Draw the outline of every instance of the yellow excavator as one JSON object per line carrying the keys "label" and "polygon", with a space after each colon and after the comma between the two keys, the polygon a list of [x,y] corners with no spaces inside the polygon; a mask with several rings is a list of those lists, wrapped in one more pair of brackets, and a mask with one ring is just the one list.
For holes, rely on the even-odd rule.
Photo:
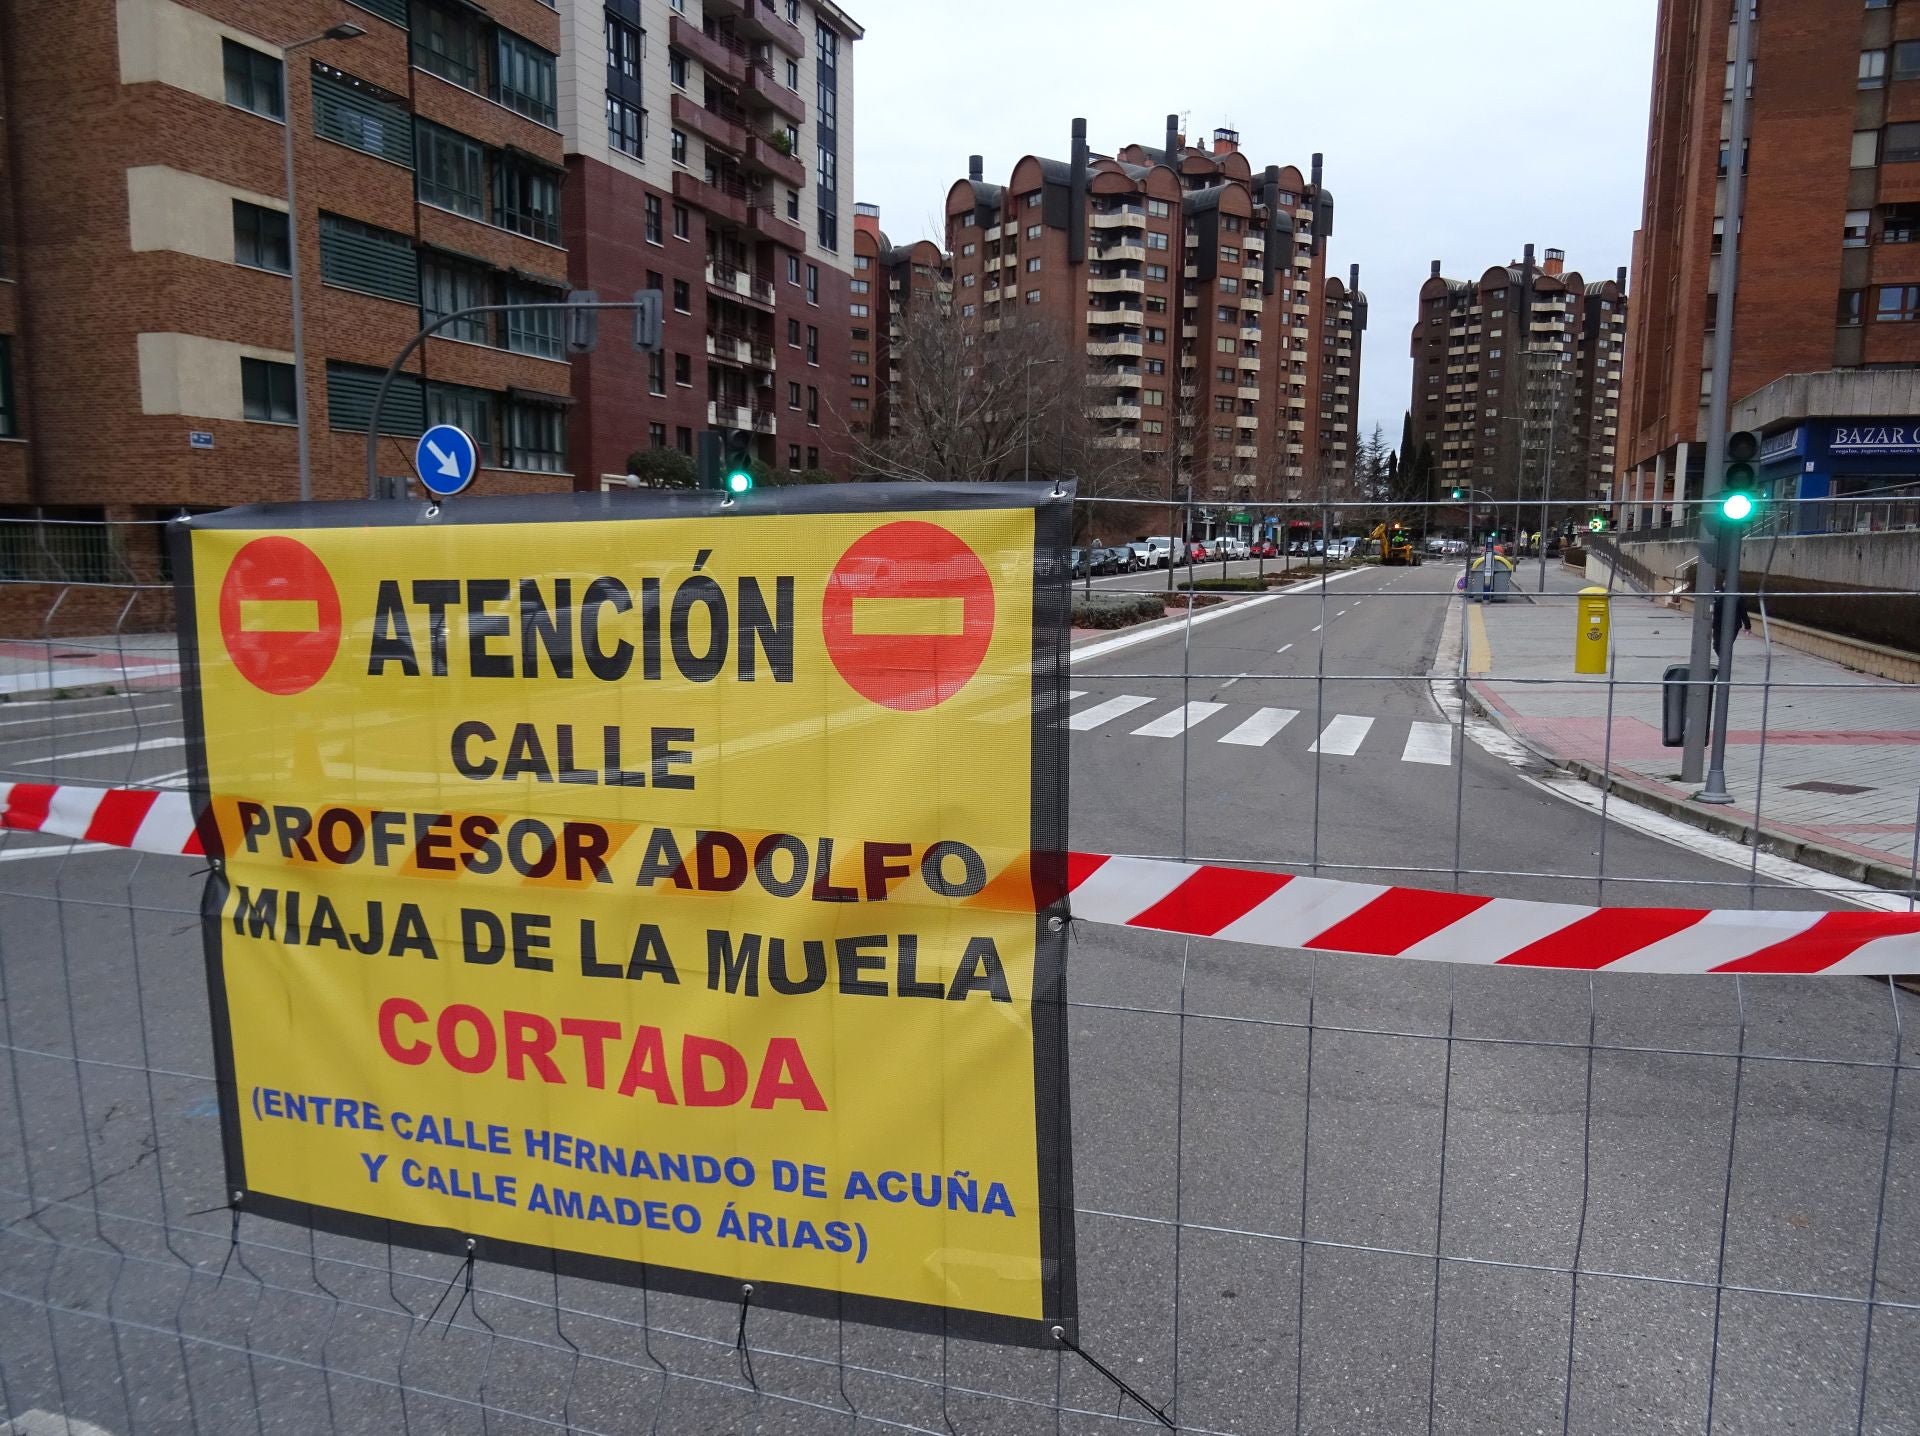
{"label": "yellow excavator", "polygon": [[1384,523],[1376,526],[1369,536],[1370,544],[1379,555],[1381,563],[1386,566],[1418,566],[1420,559],[1411,534],[1396,524],[1390,531]]}

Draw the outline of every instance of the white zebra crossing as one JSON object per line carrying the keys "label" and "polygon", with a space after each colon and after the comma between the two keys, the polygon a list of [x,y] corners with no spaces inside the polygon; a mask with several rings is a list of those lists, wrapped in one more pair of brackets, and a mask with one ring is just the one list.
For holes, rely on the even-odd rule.
{"label": "white zebra crossing", "polygon": [[[1396,720],[1354,714],[1332,714],[1306,752],[1331,757],[1350,757],[1359,754],[1378,726],[1389,743],[1399,730]],[[1215,722],[1207,735],[1213,742],[1235,747],[1266,748],[1299,717],[1301,710],[1277,707],[1258,707],[1222,732]],[[1201,728],[1231,706],[1223,701],[1192,700],[1177,704],[1128,732],[1130,736],[1199,740]],[[1403,762],[1446,767],[1453,763],[1452,728],[1444,722],[1411,722],[1398,758]],[[1064,726],[1082,732],[1098,729],[1165,699],[1125,694],[1107,698],[1068,716]],[[1068,690],[1068,701],[1084,696],[1079,690]]]}

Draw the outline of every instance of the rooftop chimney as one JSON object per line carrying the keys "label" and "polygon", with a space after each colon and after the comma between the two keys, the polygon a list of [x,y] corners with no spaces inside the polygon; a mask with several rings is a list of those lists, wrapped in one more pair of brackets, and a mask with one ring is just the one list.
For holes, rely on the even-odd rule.
{"label": "rooftop chimney", "polygon": [[983,156],[976,154],[969,157],[969,181],[978,184],[983,180]]}
{"label": "rooftop chimney", "polygon": [[1358,293],[1360,286],[1360,267],[1357,262],[1350,265],[1349,288],[1349,293]]}
{"label": "rooftop chimney", "polygon": [[[1282,214],[1279,202],[1279,166],[1270,164],[1264,170],[1261,199],[1266,211],[1262,285],[1264,292],[1272,294],[1277,267],[1281,265],[1281,224],[1284,218],[1290,229],[1291,220]],[[1287,264],[1291,261],[1290,244]]]}
{"label": "rooftop chimney", "polygon": [[1085,261],[1087,247],[1087,210],[1089,154],[1087,140],[1087,122],[1082,116],[1072,120],[1071,134],[1070,189],[1067,218],[1069,262],[1076,265]]}
{"label": "rooftop chimney", "polygon": [[1442,268],[1442,261],[1438,259],[1433,259],[1430,264],[1430,276],[1435,278],[1440,277]]}
{"label": "rooftop chimney", "polygon": [[1166,116],[1165,133],[1165,156],[1167,164],[1177,167],[1181,141],[1178,114],[1170,114]]}
{"label": "rooftop chimney", "polygon": [[1323,154],[1319,152],[1314,152],[1311,158],[1311,184],[1314,190],[1318,191],[1322,185],[1323,169]]}
{"label": "rooftop chimney", "polygon": [[1213,132],[1212,153],[1217,156],[1238,151],[1240,147],[1238,131],[1230,128],[1220,127]]}
{"label": "rooftop chimney", "polygon": [[1616,284],[1624,291],[1627,285],[1628,273],[1627,266],[1618,266],[1616,273]]}
{"label": "rooftop chimney", "polygon": [[1564,273],[1564,251],[1556,248],[1547,248],[1541,271],[1546,275],[1558,276]]}

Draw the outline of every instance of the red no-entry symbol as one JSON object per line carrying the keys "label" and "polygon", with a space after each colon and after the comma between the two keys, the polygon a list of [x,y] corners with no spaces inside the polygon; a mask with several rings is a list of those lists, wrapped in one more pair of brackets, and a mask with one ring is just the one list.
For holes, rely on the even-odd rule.
{"label": "red no-entry symbol", "polygon": [[235,556],[223,581],[218,618],[227,651],[236,669],[253,685],[268,693],[285,696],[305,691],[324,677],[338,650],[342,632],[338,593],[325,566],[311,549],[291,537],[271,536],[250,541]]}
{"label": "red no-entry symbol", "polygon": [[927,521],[890,522],[859,539],[841,556],[827,584],[823,604],[823,629],[828,652],[843,680],[869,700],[904,712],[930,709],[957,693],[973,676],[984,659],[993,632],[995,613],[992,579],[976,553],[951,531]]}

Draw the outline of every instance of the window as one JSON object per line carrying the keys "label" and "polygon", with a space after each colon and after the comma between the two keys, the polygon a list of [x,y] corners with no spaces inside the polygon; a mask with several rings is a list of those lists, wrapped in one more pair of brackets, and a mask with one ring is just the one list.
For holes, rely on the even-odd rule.
{"label": "window", "polygon": [[1894,204],[1881,207],[1882,224],[1880,238],[1883,243],[1912,243],[1920,232],[1920,204]]}
{"label": "window", "polygon": [[1030,258],[1026,261],[1026,270],[1030,273],[1039,272],[1042,266],[1042,259],[1038,255]]}
{"label": "window", "polygon": [[423,120],[416,122],[419,200],[475,218],[483,216],[485,152],[478,142]]}
{"label": "window", "polygon": [[1909,40],[1898,42],[1893,46],[1892,63],[1893,78],[1898,81],[1920,77],[1920,41]]}
{"label": "window", "polygon": [[655,350],[648,355],[648,385],[649,393],[655,396],[664,396],[666,392],[665,364],[666,358],[664,351]]}
{"label": "window", "polygon": [[1841,289],[1838,295],[1836,322],[1839,326],[1849,327],[1860,325],[1863,321],[1864,289]]}
{"label": "window", "polygon": [[799,348],[801,343],[800,325],[798,320],[790,318],[787,322],[787,341],[790,347]]}
{"label": "window", "polygon": [[311,77],[316,135],[405,166],[414,160],[415,120],[408,110],[386,92],[348,76],[316,66]]}
{"label": "window", "polygon": [[806,360],[809,365],[817,365],[819,361],[819,331],[817,327],[809,325],[806,329],[806,342],[805,346]]}
{"label": "window", "polygon": [[613,149],[636,157],[642,156],[644,131],[644,110],[609,93],[606,98],[606,114],[609,146]]}
{"label": "window", "polygon": [[870,256],[864,255],[857,255],[854,264],[855,270],[863,272],[870,271],[872,266]]}
{"label": "window", "polygon": [[13,437],[17,434],[11,363],[11,336],[0,335],[0,437]]}
{"label": "window", "polygon": [[680,452],[691,455],[694,449],[693,432],[691,428],[686,426],[677,426],[675,432],[676,436],[675,443]]}
{"label": "window", "polygon": [[1163,251],[1169,249],[1169,240],[1167,234],[1158,231],[1148,230],[1146,234],[1146,248],[1150,250],[1159,250]]}
{"label": "window", "polygon": [[244,415],[247,420],[290,424],[296,422],[294,365],[243,357],[241,363]]}
{"label": "window", "polygon": [[1216,348],[1220,353],[1238,354],[1238,340],[1232,337],[1221,337],[1216,340]]}
{"label": "window", "polygon": [[676,278],[673,282],[673,307],[677,312],[686,313],[691,313],[690,286],[687,281]]}
{"label": "window", "polygon": [[870,363],[870,355],[868,351],[862,350],[850,351],[850,362],[855,365],[866,365]]}
{"label": "window", "polygon": [[1238,295],[1239,290],[1239,283],[1237,278],[1229,276],[1222,276],[1217,280],[1222,293]]}
{"label": "window", "polygon": [[969,318],[973,317],[976,311],[976,306],[970,302],[962,305],[962,318]]}
{"label": "window", "polygon": [[605,15],[607,63],[609,72],[627,78],[638,78],[641,52],[641,33],[636,27],[608,11]]}
{"label": "window", "polygon": [[1148,264],[1145,269],[1145,278],[1150,281],[1165,281],[1168,276],[1167,266],[1158,264]]}
{"label": "window", "polygon": [[551,126],[556,120],[556,57],[505,29],[496,29],[495,64],[492,98],[501,104],[540,123]]}
{"label": "window", "polygon": [[685,90],[688,85],[688,59],[676,50],[669,53],[669,70],[670,82],[674,87]]}
{"label": "window", "polygon": [[1165,361],[1157,358],[1148,358],[1143,361],[1144,372],[1154,375],[1165,374]]}
{"label": "window", "polygon": [[[563,358],[564,348],[561,332],[562,322],[561,310],[509,310],[504,316],[507,348],[512,351],[556,359]],[[539,285],[510,280],[506,286],[507,303],[551,303],[562,296],[558,291]]]}
{"label": "window", "polygon": [[789,254],[787,258],[787,276],[789,284],[796,285],[801,284],[801,262],[797,256]]}
{"label": "window", "polygon": [[1027,209],[1038,209],[1042,203],[1042,192],[1036,190],[1023,196],[1022,205]]}
{"label": "window", "polygon": [[851,385],[856,388],[866,388],[870,387],[870,376],[863,374],[852,375],[850,381]]}
{"label": "window", "polygon": [[967,273],[962,275],[961,280],[961,288],[974,288],[976,283],[976,276],[972,273]]}
{"label": "window", "polygon": [[1876,310],[1875,317],[1878,322],[1910,322],[1920,315],[1920,286],[1912,285],[1880,286],[1876,292]]}
{"label": "window", "polygon": [[786,72],[785,81],[786,87],[791,90],[797,91],[799,87],[799,71],[797,61],[788,58],[785,68]]}
{"label": "window", "polygon": [[275,119],[284,119],[282,100],[282,65],[278,59],[228,39],[222,39],[222,47],[226,97],[229,104]]}
{"label": "window", "polygon": [[821,206],[817,212],[817,239],[822,248],[829,252],[837,252],[837,214],[834,210]]}
{"label": "window", "polygon": [[1888,124],[1884,130],[1881,157],[1883,162],[1894,163],[1920,160],[1920,122]]}
{"label": "window", "polygon": [[1170,215],[1170,206],[1168,201],[1155,199],[1149,199],[1146,204],[1147,214],[1152,217],[1165,218]]}
{"label": "window", "polygon": [[[420,266],[420,300],[423,322],[429,323],[468,307],[492,302],[490,271],[481,266],[450,256],[429,251],[423,256]],[[488,315],[470,315],[452,322],[438,332],[443,337],[481,344],[489,343]]]}
{"label": "window", "polygon": [[565,416],[562,406],[515,399],[507,404],[504,417],[505,463],[511,469],[544,472],[564,472],[566,467]]}
{"label": "window", "polygon": [[1885,83],[1887,52],[1883,49],[1861,51],[1858,68],[1858,89],[1882,88]]}
{"label": "window", "polygon": [[324,212],[318,217],[322,283],[411,304],[419,303],[418,261],[411,237]]}
{"label": "window", "polygon": [[1222,366],[1216,368],[1216,382],[1224,385],[1234,383],[1236,371],[1230,367]]}
{"label": "window", "polygon": [[1233,433],[1232,425],[1213,425],[1212,430],[1212,437],[1215,442],[1225,443],[1231,441]]}
{"label": "window", "polygon": [[1164,406],[1164,389],[1147,388],[1142,390],[1142,405],[1150,407]]}
{"label": "window", "polygon": [[462,428],[474,441],[481,466],[491,466],[494,434],[493,416],[495,396],[487,391],[460,385],[436,383],[427,386],[425,397],[425,419],[428,424],[451,424]]}
{"label": "window", "polygon": [[232,205],[235,262],[241,265],[284,273],[289,272],[289,221],[286,213],[235,200]]}
{"label": "window", "polygon": [[1167,299],[1163,296],[1146,296],[1144,307],[1145,312],[1163,314],[1167,312]]}
{"label": "window", "polygon": [[[788,470],[798,472],[801,468],[801,446],[797,444],[789,444],[788,448],[787,463]],[[798,408],[797,402],[791,407]]]}
{"label": "window", "polygon": [[1876,130],[1857,130],[1853,132],[1850,164],[1855,168],[1866,168],[1874,166],[1878,161],[1880,132]]}
{"label": "window", "polygon": [[820,66],[830,69],[836,66],[838,34],[823,24],[817,26],[816,47]]}
{"label": "window", "polygon": [[682,165],[686,165],[688,161],[688,147],[686,134],[680,130],[675,128],[670,130],[670,155],[673,162]]}
{"label": "window", "polygon": [[552,244],[560,243],[559,191],[561,174],[535,161],[503,152],[496,157],[494,169],[494,222],[497,226]]}
{"label": "window", "polygon": [[691,387],[692,381],[690,356],[685,353],[675,353],[674,358],[674,381],[677,387]]}
{"label": "window", "polygon": [[1145,332],[1147,343],[1162,344],[1166,341],[1166,332],[1164,328],[1158,327],[1148,327]]}
{"label": "window", "polygon": [[685,240],[690,238],[690,217],[688,207],[682,204],[676,203],[673,207],[673,232],[676,238]]}
{"label": "window", "polygon": [[851,317],[869,317],[870,312],[868,304],[863,303],[850,304],[850,313]]}
{"label": "window", "polygon": [[871,292],[871,283],[866,280],[853,280],[850,285],[850,291],[857,295],[865,295]]}
{"label": "window", "polygon": [[477,92],[482,86],[481,62],[483,32],[477,17],[468,9],[430,3],[426,0],[413,0],[410,31],[412,63],[456,84]]}
{"label": "window", "polygon": [[666,425],[659,422],[651,422],[649,426],[649,447],[656,450],[665,449],[667,445]]}
{"label": "window", "polygon": [[789,381],[787,388],[788,392],[788,408],[793,411],[799,411],[802,406],[802,392],[801,385],[794,381]]}
{"label": "window", "polygon": [[1037,240],[1041,238],[1044,232],[1044,226],[1036,223],[1028,226],[1026,230],[1026,238],[1029,240]]}
{"label": "window", "polygon": [[809,304],[819,304],[819,270],[817,265],[809,263],[806,267],[806,299]]}
{"label": "window", "polygon": [[649,195],[645,197],[644,212],[644,236],[647,242],[654,244],[663,244],[662,224],[663,218],[662,202],[658,196]]}
{"label": "window", "polygon": [[1140,424],[1140,433],[1150,435],[1158,435],[1164,433],[1164,422],[1160,420],[1147,420],[1143,419]]}
{"label": "window", "polygon": [[977,251],[977,244],[972,241],[968,241],[962,248],[961,253],[963,257],[973,257]]}
{"label": "window", "polygon": [[807,390],[806,419],[807,424],[811,426],[817,426],[819,422],[819,392],[817,387],[809,386]]}
{"label": "window", "polygon": [[1843,227],[1843,247],[1863,247],[1867,245],[1870,213],[1864,209],[1845,212]]}
{"label": "window", "polygon": [[1037,289],[1027,290],[1025,297],[1025,302],[1030,305],[1036,305],[1040,303],[1041,299],[1041,291]]}
{"label": "window", "polygon": [[1240,252],[1238,248],[1231,246],[1222,246],[1219,251],[1220,263],[1231,265],[1237,265],[1240,261]]}

